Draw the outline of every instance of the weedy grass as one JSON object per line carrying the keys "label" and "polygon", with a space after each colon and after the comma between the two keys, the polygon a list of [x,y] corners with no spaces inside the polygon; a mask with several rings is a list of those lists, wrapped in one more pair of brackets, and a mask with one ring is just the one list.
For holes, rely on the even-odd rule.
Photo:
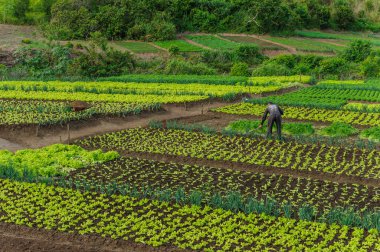
{"label": "weedy grass", "polygon": [[355,128],[349,124],[339,122],[335,122],[330,125],[330,126],[322,128],[319,132],[318,130],[318,134],[326,136],[335,137],[348,137],[359,133],[359,130]]}
{"label": "weedy grass", "polygon": [[360,137],[366,139],[376,142],[380,142],[380,126],[376,126],[378,127],[372,127],[364,130],[360,133]]}
{"label": "weedy grass", "polygon": [[[240,120],[230,123],[225,129],[226,131],[230,131],[239,133],[243,134],[247,134],[251,132],[260,133],[265,133],[266,131],[266,127],[264,127],[260,129],[258,128],[261,122],[262,121],[256,120]],[[282,129],[285,134],[294,135],[310,135],[314,133],[314,128],[312,124],[313,123],[284,123]],[[276,125],[274,125],[274,130],[276,130]]]}

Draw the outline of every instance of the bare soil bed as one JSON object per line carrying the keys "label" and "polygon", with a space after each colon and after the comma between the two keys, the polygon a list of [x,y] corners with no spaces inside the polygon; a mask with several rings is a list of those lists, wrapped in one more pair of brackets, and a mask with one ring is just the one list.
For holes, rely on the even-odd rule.
{"label": "bare soil bed", "polygon": [[191,251],[189,250],[184,250],[173,247],[166,247],[154,248],[145,244],[121,240],[117,240],[95,236],[73,234],[69,234],[61,232],[26,227],[12,224],[0,223],[0,252],[23,252],[29,251],[48,252],[52,251],[57,252],[101,252],[105,251],[110,252],[170,252]]}

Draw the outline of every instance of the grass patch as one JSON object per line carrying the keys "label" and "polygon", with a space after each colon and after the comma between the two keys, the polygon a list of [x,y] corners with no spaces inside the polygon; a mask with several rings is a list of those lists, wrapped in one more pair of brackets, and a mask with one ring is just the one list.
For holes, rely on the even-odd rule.
{"label": "grass patch", "polygon": [[367,139],[376,142],[380,142],[380,126],[376,126],[378,127],[373,127],[362,131],[360,134],[360,138]]}
{"label": "grass patch", "polygon": [[234,49],[242,45],[240,44],[242,43],[238,43],[231,41],[224,40],[211,35],[187,35],[186,37],[191,40],[198,43],[211,48],[214,49],[220,49],[225,50]]}
{"label": "grass patch", "polygon": [[359,39],[366,40],[372,42],[372,44],[376,46],[380,46],[380,39],[373,36],[373,34],[369,33],[330,33],[315,31],[297,31],[296,30],[295,35],[302,37],[309,38],[328,39],[332,39],[347,40],[351,41]]}
{"label": "grass patch", "polygon": [[322,129],[318,132],[320,135],[334,137],[348,137],[356,134],[360,131],[349,124],[338,122],[334,122],[329,126]]}
{"label": "grass patch", "polygon": [[168,41],[161,41],[155,42],[155,44],[161,47],[166,49],[170,49],[170,47],[174,46],[179,48],[180,52],[199,52],[203,50],[205,50],[204,49],[197,46],[189,43],[183,40],[172,40]]}
{"label": "grass patch", "polygon": [[326,43],[323,43],[309,39],[296,38],[274,37],[267,37],[268,40],[282,44],[294,47],[298,50],[308,52],[332,52],[341,51],[342,47]]}
{"label": "grass patch", "polygon": [[[231,123],[225,128],[225,130],[235,132],[242,134],[248,134],[252,132],[257,133],[266,133],[267,128],[265,127],[264,127],[260,129],[258,128],[262,121],[258,120],[239,120]],[[310,123],[285,123],[282,125],[282,129],[284,134],[293,135],[310,135],[314,133],[314,129],[312,124]],[[273,130],[275,131],[277,127],[274,124]]]}
{"label": "grass patch", "polygon": [[135,53],[158,53],[162,51],[148,43],[144,42],[134,42],[118,41],[120,42],[116,42],[116,44],[130,50]]}

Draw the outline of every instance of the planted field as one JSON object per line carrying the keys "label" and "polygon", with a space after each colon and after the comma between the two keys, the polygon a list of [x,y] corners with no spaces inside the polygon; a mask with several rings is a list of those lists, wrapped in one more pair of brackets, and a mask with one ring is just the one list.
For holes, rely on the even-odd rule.
{"label": "planted field", "polygon": [[[352,84],[342,85],[321,84],[310,88],[302,89],[298,91],[280,96],[273,96],[262,99],[253,99],[249,101],[255,104],[264,104],[271,101],[281,105],[311,107],[331,109],[339,109],[344,108],[356,111],[367,111],[368,105],[367,107],[353,106],[344,106],[350,101],[356,101],[357,103],[361,101],[368,102],[373,102],[380,103],[380,89],[377,87],[373,87],[362,84],[358,86]],[[377,106],[373,105],[369,107],[375,108]]]}
{"label": "planted field", "polygon": [[[284,116],[285,119],[291,119],[311,121],[320,122],[344,122],[350,124],[368,126],[378,126],[380,123],[380,113],[371,113],[355,111],[326,109],[303,107],[297,107],[285,106],[283,107],[286,112]],[[223,113],[241,115],[245,115],[262,116],[263,112],[265,109],[266,105],[244,103],[239,104],[231,105],[221,108],[215,109],[214,111]]]}
{"label": "planted field", "polygon": [[154,153],[164,155],[169,155],[189,157],[203,159],[227,161],[263,166],[294,170],[326,173],[341,174],[366,178],[380,179],[380,153],[375,150],[362,150],[332,146],[322,146],[301,144],[292,142],[285,143],[281,142],[260,140],[241,137],[231,137],[220,135],[208,134],[178,130],[136,129],[132,129],[93,137],[79,141],[78,144],[86,148],[117,150],[121,151],[132,152]]}
{"label": "planted field", "polygon": [[122,158],[113,161],[76,170],[70,173],[69,178],[73,180],[88,181],[97,184],[111,184],[115,183],[122,186],[128,185],[131,189],[141,193],[145,190],[161,189],[171,193],[173,199],[179,190],[183,190],[184,194],[189,195],[196,190],[202,193],[202,202],[208,202],[219,193],[222,197],[233,193],[237,193],[244,198],[252,197],[259,201],[269,198],[275,199],[281,205],[287,203],[292,204],[293,208],[298,208],[306,204],[316,207],[321,214],[334,207],[356,206],[356,210],[364,211],[380,208],[380,200],[379,189],[355,184],[341,184],[322,180],[295,178],[290,176],[276,175],[268,175],[252,172],[213,168],[205,166],[187,165],[134,158]]}
{"label": "planted field", "polygon": [[126,41],[118,41],[120,42],[116,42],[116,44],[129,50],[135,53],[158,53],[163,51],[153,46],[146,42]]}
{"label": "planted field", "polygon": [[[137,243],[145,244],[145,250],[170,251],[190,250],[204,251],[380,251],[380,154],[377,143],[380,139],[380,114],[377,105],[378,81],[328,81],[306,88],[313,79],[309,76],[268,76],[264,77],[127,75],[94,82],[40,82],[36,81],[0,82],[0,125],[18,143],[33,146],[24,130],[37,128],[37,135],[30,138],[43,142],[47,147],[13,152],[0,150],[0,222],[40,229],[52,230],[55,234],[66,233],[80,237],[104,238],[106,244],[115,240],[119,250],[125,249],[121,240],[125,240],[137,251]],[[286,139],[278,140],[263,139],[266,129],[257,129],[268,100],[278,103],[285,111],[283,129]],[[75,113],[71,101],[86,101],[89,108]],[[54,125],[67,123],[76,120],[82,121],[63,131]],[[49,145],[49,141],[62,142],[58,135],[67,138],[71,145],[63,144]],[[244,96],[255,97],[236,104],[228,103]],[[326,142],[310,141],[316,134]],[[103,120],[88,120],[99,116],[111,116]],[[335,142],[336,137],[346,139],[345,144]],[[160,109],[160,113],[139,114],[143,111],[155,111]],[[354,140],[359,140],[364,143],[353,148]],[[191,107],[185,108],[184,102],[194,102]],[[113,116],[127,117],[119,122]],[[213,111],[204,110],[205,101],[211,104],[205,106]],[[4,139],[8,134],[0,132]]]}
{"label": "planted field", "polygon": [[222,37],[235,42],[240,43],[246,43],[250,44],[257,45],[262,49],[267,50],[285,50],[285,48],[278,46],[273,44],[253,37],[245,36],[222,36]]}
{"label": "planted field", "polygon": [[141,200],[127,196],[111,196],[88,192],[82,192],[43,185],[13,182],[6,180],[0,180],[1,193],[0,212],[0,221],[22,225],[82,234],[96,234],[117,239],[124,239],[156,246],[171,244],[179,247],[197,250],[222,251],[240,250],[247,251],[267,248],[280,249],[292,249],[301,250],[310,248],[319,249],[339,250],[350,249],[378,250],[380,242],[377,230],[368,232],[358,228],[351,228],[315,222],[290,220],[286,218],[252,214],[238,214],[228,211],[206,207],[171,205],[165,202],[146,200]]}
{"label": "planted field", "polygon": [[138,114],[143,111],[152,111],[157,110],[161,107],[157,104],[151,103],[134,104],[128,103],[111,103],[99,102],[89,103],[90,108],[84,111],[78,112],[73,111],[69,103],[63,102],[44,101],[10,100],[0,100],[0,125],[20,125],[31,124],[46,125],[61,124],[72,121],[79,120],[89,119],[96,116],[123,116],[131,114]]}
{"label": "planted field", "polygon": [[325,43],[308,39],[297,38],[291,37],[292,38],[278,37],[267,37],[265,38],[269,40],[278,43],[293,47],[298,50],[300,51],[311,52],[335,52],[340,51],[345,48],[343,48],[340,46],[332,44]]}
{"label": "planted field", "polygon": [[187,38],[194,41],[195,42],[213,49],[223,50],[233,49],[238,47],[242,44],[231,41],[222,39],[212,35],[186,35]]}
{"label": "planted field", "polygon": [[245,83],[248,79],[248,77],[233,76],[225,75],[170,75],[148,74],[142,75],[124,75],[112,77],[102,78],[99,80],[106,81],[132,82],[141,83],[168,83],[189,84],[196,83],[203,84],[207,84],[214,85],[212,84],[225,85],[234,85],[237,83]]}
{"label": "planted field", "polygon": [[344,40],[353,41],[359,39],[367,40],[371,42],[372,42],[372,44],[376,46],[380,46],[380,39],[377,38],[373,36],[372,37],[370,33],[331,33],[316,31],[296,31],[296,35],[299,36],[309,38],[329,39],[333,39]]}
{"label": "planted field", "polygon": [[162,48],[169,49],[172,47],[176,47],[178,48],[180,52],[199,52],[203,50],[203,48],[197,46],[189,43],[183,40],[173,40],[169,41],[161,41],[155,42],[155,44]]}

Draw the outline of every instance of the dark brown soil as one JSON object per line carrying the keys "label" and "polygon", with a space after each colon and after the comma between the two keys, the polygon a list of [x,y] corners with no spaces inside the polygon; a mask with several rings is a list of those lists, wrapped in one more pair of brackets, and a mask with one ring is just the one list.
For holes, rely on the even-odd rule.
{"label": "dark brown soil", "polygon": [[273,175],[271,174],[290,176],[298,178],[309,178],[313,179],[330,181],[340,183],[344,183],[364,185],[371,187],[379,187],[379,180],[375,179],[371,179],[354,176],[350,176],[342,174],[337,174],[320,172],[316,171],[304,171],[281,168],[277,168],[273,167],[265,166],[254,165],[242,163],[227,161],[219,161],[179,156],[166,155],[150,153],[130,152],[123,152],[123,155],[129,157],[135,157],[147,159],[152,160],[168,162],[173,162],[181,164],[189,164],[201,166],[205,166],[226,169],[233,169],[242,171],[246,171],[260,173],[267,175]]}
{"label": "dark brown soil", "polygon": [[69,234],[55,231],[51,231],[4,223],[0,223],[0,252],[21,252],[25,251],[32,252],[48,252],[52,251],[57,252],[98,252],[102,251],[145,252],[169,252],[190,251],[172,247],[166,247],[154,248],[145,244],[121,240],[114,240],[110,238],[104,238],[96,236]]}

